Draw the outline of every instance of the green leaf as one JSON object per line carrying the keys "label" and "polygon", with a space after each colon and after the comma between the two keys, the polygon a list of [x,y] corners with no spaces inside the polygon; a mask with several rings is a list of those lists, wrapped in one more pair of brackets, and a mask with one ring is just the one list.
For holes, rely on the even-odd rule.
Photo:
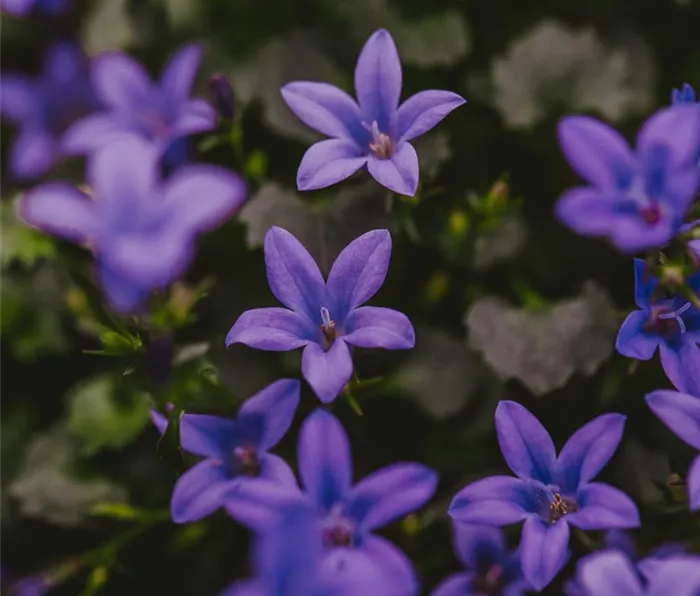
{"label": "green leaf", "polygon": [[141,513],[126,503],[108,503],[96,503],[90,510],[90,514],[99,517],[105,517],[122,520],[132,520],[138,518]]}
{"label": "green leaf", "polygon": [[25,225],[16,217],[15,210],[16,201],[9,201],[4,203],[0,209],[0,217],[2,234],[0,260],[0,265],[5,268],[14,262],[19,262],[29,267],[42,257],[52,258],[55,253],[53,241],[49,236]]}

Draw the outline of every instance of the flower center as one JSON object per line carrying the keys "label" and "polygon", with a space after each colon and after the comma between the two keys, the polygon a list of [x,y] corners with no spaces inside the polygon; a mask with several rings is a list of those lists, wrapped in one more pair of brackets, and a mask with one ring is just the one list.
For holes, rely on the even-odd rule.
{"label": "flower center", "polygon": [[549,508],[549,520],[550,524],[554,524],[567,514],[575,512],[578,510],[578,506],[575,500],[567,497],[562,497],[562,495],[558,493],[553,493],[553,499],[550,503]]}
{"label": "flower center", "polygon": [[503,568],[499,565],[492,565],[485,570],[485,572],[479,574],[474,581],[473,589],[476,594],[482,594],[485,596],[501,596],[503,592],[503,577],[504,579]]}
{"label": "flower center", "polygon": [[390,137],[386,134],[380,131],[377,121],[373,121],[370,126],[366,122],[362,122],[362,126],[371,132],[372,138],[369,144],[369,147],[374,156],[380,159],[388,159],[392,157],[394,151],[394,147]]}
{"label": "flower center", "polygon": [[257,477],[260,473],[260,463],[255,448],[249,445],[235,447],[233,451],[234,459],[234,466],[238,474],[251,477]]}
{"label": "flower center", "polygon": [[644,330],[652,332],[662,336],[668,336],[677,333],[684,334],[687,330],[686,325],[681,316],[692,307],[691,303],[687,302],[677,310],[672,310],[666,307],[652,307],[649,318],[643,325]]}
{"label": "flower center", "polygon": [[645,180],[641,177],[636,177],[628,189],[627,193],[636,206],[637,211],[642,220],[652,227],[661,221],[663,214],[662,207],[656,198],[648,195],[645,186]]}
{"label": "flower center", "polygon": [[353,546],[354,542],[355,527],[352,522],[336,511],[332,511],[324,522],[322,530],[322,539],[323,543],[326,548],[343,547]]}
{"label": "flower center", "polygon": [[655,225],[660,221],[661,217],[661,211],[657,203],[653,203],[640,209],[640,214],[642,218],[647,224],[651,225]]}
{"label": "flower center", "polygon": [[322,319],[321,329],[323,336],[323,347],[325,351],[329,350],[337,336],[337,332],[334,321],[330,317],[329,310],[325,307],[321,307],[321,321]]}

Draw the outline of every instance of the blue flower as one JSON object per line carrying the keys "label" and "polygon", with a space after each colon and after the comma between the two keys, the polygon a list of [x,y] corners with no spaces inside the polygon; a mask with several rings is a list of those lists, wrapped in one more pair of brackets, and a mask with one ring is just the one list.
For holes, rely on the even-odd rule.
{"label": "blue flower", "polygon": [[[658,280],[650,274],[643,260],[636,258],[634,262],[635,282],[635,302],[639,309],[630,313],[621,326],[616,341],[616,349],[622,355],[640,360],[649,360],[654,354],[658,345],[662,366],[667,376],[679,391],[700,395],[700,311],[684,298],[677,295],[662,299],[656,299],[654,295],[658,288]],[[689,282],[695,291],[700,281],[700,277],[694,276]]]}
{"label": "blue flower", "polygon": [[[178,523],[194,521],[207,516],[222,505],[227,494],[233,495],[248,482],[261,478],[297,487],[296,481],[290,467],[280,458],[267,452],[284,436],[292,422],[300,397],[300,382],[284,378],[273,383],[243,403],[236,419],[227,419],[209,415],[183,414],[180,420],[180,442],[183,450],[206,458],[182,475],[174,486],[171,503],[172,519]],[[152,412],[152,419],[159,431],[164,432],[167,426],[167,418],[156,412]]]}
{"label": "blue flower", "polygon": [[673,88],[671,98],[672,104],[697,103],[695,91],[691,85],[685,83],[680,90]]}
{"label": "blue flower", "polygon": [[35,13],[39,15],[55,16],[65,11],[72,2],[69,0],[0,0],[0,7],[4,11],[15,16],[26,16]]}
{"label": "blue flower", "polygon": [[506,462],[517,477],[495,476],[476,481],[463,489],[454,497],[448,513],[455,521],[498,526],[524,521],[520,550],[524,576],[537,591],[550,583],[568,559],[569,524],[584,530],[637,527],[640,523],[637,508],[633,501],[621,491],[607,484],[590,482],[612,457],[622,437],[625,417],[619,414],[608,414],[597,417],[574,433],[557,456],[550,436],[535,417],[519,403],[504,400],[497,406],[495,418],[499,443]]}
{"label": "blue flower", "polygon": [[462,97],[450,91],[429,90],[416,93],[399,106],[402,86],[402,69],[397,49],[389,32],[381,28],[369,38],[359,56],[355,71],[355,89],[359,104],[345,92],[330,84],[302,81],[289,83],[281,89],[282,96],[290,108],[306,125],[332,138],[312,145],[303,156],[297,175],[298,190],[309,190],[323,188],[344,180],[366,164],[370,174],[382,185],[397,193],[413,196],[417,189],[419,173],[418,158],[415,150],[409,141],[430,130],[453,110],[466,102]]}

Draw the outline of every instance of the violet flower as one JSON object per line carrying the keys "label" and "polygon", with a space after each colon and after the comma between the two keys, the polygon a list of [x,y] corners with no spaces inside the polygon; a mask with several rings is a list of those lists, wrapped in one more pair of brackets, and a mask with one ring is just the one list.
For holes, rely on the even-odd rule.
{"label": "violet flower", "polygon": [[695,90],[690,84],[684,83],[680,89],[673,88],[671,98],[673,104],[697,103]]}
{"label": "violet flower", "polygon": [[453,528],[453,537],[455,552],[467,571],[449,576],[433,591],[432,596],[479,596],[483,594],[501,594],[505,596],[520,596],[532,588],[522,575],[519,552],[508,552],[501,530],[493,527],[459,523],[454,523]]}
{"label": "violet flower", "polygon": [[575,432],[566,443],[557,457],[553,443],[548,433],[535,417],[519,403],[501,400],[496,410],[495,421],[499,443],[506,462],[517,477],[495,476],[473,482],[455,496],[449,508],[449,514],[455,521],[498,526],[524,521],[520,550],[523,574],[536,590],[540,590],[550,583],[568,559],[569,524],[584,530],[637,527],[640,523],[638,511],[633,501],[621,491],[607,484],[591,482],[612,456],[622,437],[625,417],[619,414],[608,414],[597,417]]}
{"label": "violet flower", "polygon": [[158,181],[158,155],[151,145],[133,136],[124,136],[94,154],[88,164],[87,179],[97,201],[70,185],[57,182],[43,184],[29,191],[20,202],[19,215],[25,222],[69,241],[88,245],[95,251],[97,262],[97,275],[110,305],[119,312],[133,312],[139,309],[152,290],[164,287],[183,273],[191,262],[196,234],[221,224],[245,199],[245,185],[238,176],[221,168],[205,165],[193,165],[182,168],[164,183]]}
{"label": "violet flower", "polygon": [[60,14],[65,11],[71,3],[71,0],[0,0],[0,7],[5,12],[14,16],[27,16],[33,13],[40,15],[53,16]]}
{"label": "violet flower", "polygon": [[665,246],[679,230],[698,187],[698,159],[700,155],[700,106],[683,104],[662,109],[650,118],[638,133],[636,151],[632,151],[623,137],[609,126],[590,117],[574,116],[563,118],[559,125],[559,140],[566,159],[588,185],[568,190],[556,204],[556,215],[563,223],[582,235],[607,237],[619,251],[629,253]]}
{"label": "violet flower", "polygon": [[391,252],[391,236],[387,230],[370,231],[351,242],[337,257],[326,282],[312,257],[292,234],[280,227],[272,227],[265,236],[264,248],[268,282],[273,294],[286,308],[273,307],[249,310],[240,315],[226,337],[226,346],[242,343],[254,348],[272,351],[288,351],[303,347],[302,373],[321,401],[327,404],[336,397],[351,377],[353,366],[349,345],[365,348],[408,349],[415,345],[414,329],[405,315],[392,309],[362,305],[378,291],[386,278]]}
{"label": "violet flower", "polygon": [[[300,394],[300,384],[298,380],[282,379],[272,383],[242,404],[235,419],[220,418],[216,416],[196,414],[183,414],[180,420],[180,443],[183,450],[206,458],[182,474],[174,486],[171,503],[172,520],[178,523],[195,521],[210,514],[221,506],[227,493],[233,494],[247,483],[260,478],[296,487],[296,480],[289,466],[279,457],[268,453],[281,439],[290,427],[299,402]],[[151,416],[154,423],[161,433],[165,431],[168,423],[167,418],[152,410]]]}
{"label": "violet flower", "polygon": [[4,71],[0,77],[0,109],[2,115],[18,124],[19,132],[11,147],[9,157],[9,169],[13,177],[22,180],[31,179],[47,172],[54,164],[60,155],[60,140],[67,128],[76,121],[99,107],[90,84],[88,59],[79,47],[71,42],[63,42],[51,45],[44,57],[41,73],[34,78],[20,73]]}
{"label": "violet flower", "polygon": [[346,179],[366,164],[369,172],[380,184],[397,193],[413,196],[417,188],[419,175],[418,156],[410,141],[431,129],[453,110],[466,102],[461,96],[449,91],[431,90],[416,93],[399,106],[402,86],[402,68],[396,46],[388,30],[380,29],[371,35],[360,53],[355,70],[354,82],[358,103],[344,91],[327,83],[300,81],[289,83],[281,89],[282,96],[290,108],[306,125],[331,138],[312,145],[303,156],[297,175],[298,190],[312,190],[326,187]]}
{"label": "violet flower", "polygon": [[[644,260],[634,259],[635,283],[635,303],[641,309],[631,312],[620,327],[616,342],[616,350],[622,355],[640,360],[650,360],[658,347],[662,366],[667,376],[679,391],[700,395],[700,315],[700,311],[684,298],[678,295],[663,299],[655,299],[654,295],[658,288],[658,280],[648,272]],[[689,282],[695,292],[700,286],[700,277],[694,276]]]}
{"label": "violet flower", "polygon": [[[700,452],[700,397],[668,390],[656,390],[646,395],[645,399],[651,409],[662,422],[681,439]],[[691,510],[700,510],[700,454],[692,462],[687,475],[687,484],[689,505]]]}
{"label": "violet flower", "polygon": [[181,137],[213,129],[216,125],[216,112],[204,99],[190,99],[191,89],[200,63],[202,51],[198,44],[191,44],[182,48],[170,58],[159,81],[153,82],[141,64],[121,51],[104,51],[92,61],[91,74],[95,91],[107,110],[90,116],[78,121],[68,130],[64,139],[64,147],[67,152],[80,155],[90,153],[124,132],[136,134],[154,143],[162,154],[172,141]]}
{"label": "violet flower", "polygon": [[700,557],[692,556],[675,556],[659,561],[652,574],[644,577],[639,574],[630,560],[620,550],[605,550],[588,555],[579,561],[577,568],[577,579],[582,591],[580,596],[698,596],[700,592]]}

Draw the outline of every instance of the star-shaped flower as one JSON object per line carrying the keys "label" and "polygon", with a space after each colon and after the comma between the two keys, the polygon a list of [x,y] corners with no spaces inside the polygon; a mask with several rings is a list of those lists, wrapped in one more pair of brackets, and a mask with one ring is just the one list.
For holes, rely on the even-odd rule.
{"label": "star-shaped flower", "polygon": [[385,187],[400,194],[414,196],[418,185],[419,171],[417,154],[410,141],[431,129],[454,109],[466,102],[462,97],[450,91],[430,90],[416,93],[399,106],[402,87],[402,68],[396,46],[388,30],[380,29],[369,38],[359,56],[354,77],[357,102],[345,92],[327,83],[300,81],[287,84],[281,90],[283,98],[293,112],[308,126],[330,137],[311,146],[302,159],[297,175],[298,190],[312,190],[326,187],[346,179],[365,165],[372,176]]}
{"label": "star-shaped flower", "polygon": [[249,310],[240,315],[226,337],[226,346],[242,343],[257,349],[273,351],[287,351],[303,347],[302,373],[323,403],[334,400],[353,374],[353,366],[349,345],[365,348],[406,349],[414,347],[415,337],[413,326],[405,315],[391,309],[362,305],[378,291],[386,278],[391,252],[391,236],[387,230],[370,231],[351,242],[337,257],[326,282],[312,257],[293,235],[280,227],[273,227],[265,235],[264,248],[268,282],[273,293],[286,308],[273,307]]}
{"label": "star-shaped flower", "polygon": [[700,105],[683,104],[661,109],[645,123],[638,135],[636,151],[632,151],[623,137],[607,125],[590,117],[574,116],[564,118],[559,125],[559,141],[568,162],[589,185],[568,190],[557,203],[556,212],[559,219],[578,233],[588,236],[605,236],[620,251],[630,253],[665,246],[680,229],[698,186],[700,149]]}
{"label": "star-shaped flower", "polygon": [[473,482],[455,496],[449,508],[449,515],[457,521],[498,526],[524,521],[520,550],[523,574],[537,591],[550,583],[568,559],[569,523],[584,530],[637,527],[640,523],[637,509],[633,501],[621,491],[607,484],[591,482],[612,456],[622,437],[625,417],[619,414],[608,414],[597,417],[574,433],[557,456],[550,435],[529,411],[516,402],[502,400],[497,407],[495,417],[498,440],[506,462],[517,477],[496,476]]}

